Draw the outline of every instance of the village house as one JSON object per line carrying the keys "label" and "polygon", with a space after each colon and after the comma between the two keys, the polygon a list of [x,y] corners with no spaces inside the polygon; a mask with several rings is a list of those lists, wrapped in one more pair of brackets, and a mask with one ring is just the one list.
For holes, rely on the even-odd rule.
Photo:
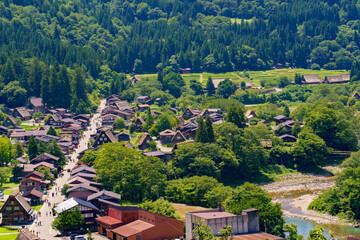
{"label": "village house", "polygon": [[191,68],[183,68],[181,69],[182,73],[183,74],[190,74],[191,72]]}
{"label": "village house", "polygon": [[73,179],[77,177],[80,177],[89,181],[95,181],[94,178],[98,176],[96,174],[84,173],[80,172],[78,173],[73,175],[69,178],[70,179],[68,180]]}
{"label": "village house", "polygon": [[61,117],[58,115],[53,115],[49,116],[45,122],[45,126],[46,125],[57,127],[61,127],[63,124],[62,120],[61,122]]}
{"label": "village house", "polygon": [[1,206],[0,212],[2,215],[2,224],[5,225],[23,224],[24,223],[29,222],[32,220],[32,216],[33,210],[20,193],[19,191],[13,191],[9,196],[8,198],[2,207]]}
{"label": "village house", "polygon": [[233,239],[236,240],[250,239],[265,240],[265,239],[272,240],[282,240],[283,238],[272,235],[264,232],[260,232],[259,217],[259,211],[256,209],[251,209],[243,210],[241,215],[237,215],[230,213],[224,211],[220,203],[217,209],[204,210],[202,211],[188,212],[185,214],[186,222],[186,240],[195,239],[195,234],[193,231],[196,225],[200,221],[202,221],[210,227],[214,235],[218,235],[220,230],[226,226],[230,226],[233,233]]}
{"label": "village house", "polygon": [[130,133],[125,132],[121,132],[123,133],[118,134],[118,140],[119,142],[124,141],[130,141]]}
{"label": "village house", "polygon": [[199,110],[195,109],[194,110],[190,108],[187,108],[184,112],[182,116],[182,118],[185,120],[189,120],[187,119],[193,118],[199,115],[200,114]]}
{"label": "village house", "polygon": [[110,129],[106,129],[106,128],[100,132],[97,137],[93,145],[93,147],[97,147],[103,145],[105,143],[114,143],[118,142],[118,141],[114,135],[111,131]]}
{"label": "village house", "polygon": [[184,235],[184,222],[179,220],[162,215],[157,214],[135,207],[119,207],[109,206],[109,211],[108,216],[101,217],[96,219],[98,226],[98,233],[112,239],[125,239],[129,240],[144,239],[148,240],[167,239],[173,239],[185,236]]}
{"label": "village house", "polygon": [[138,111],[140,112],[144,112],[148,109],[149,109],[150,106],[147,104],[140,104],[136,107],[138,107]]}
{"label": "village house", "polygon": [[[89,196],[88,195],[87,201],[92,203],[95,206],[100,209],[100,215],[104,216],[105,214],[107,215],[109,205],[113,205],[112,203],[119,205],[119,204],[121,200],[121,195],[110,191],[104,190],[101,191],[93,194]],[[104,200],[102,201],[99,200]]]}
{"label": "village house", "polygon": [[96,214],[99,209],[91,203],[77,198],[72,197],[67,200],[59,204],[55,207],[55,211],[59,214],[66,211],[73,211],[77,208],[80,212],[84,219],[85,230],[87,228],[92,229],[96,229],[96,226],[95,219],[98,215]]}
{"label": "village house", "polygon": [[102,126],[112,126],[114,125],[117,118],[119,118],[119,116],[117,115],[111,114],[107,114],[103,116],[101,116],[102,120]]}
{"label": "village house", "polygon": [[94,193],[96,193],[100,191],[95,187],[90,186],[85,184],[78,184],[72,187],[67,190],[68,198],[72,198],[72,197],[81,199],[85,200],[91,195]]}
{"label": "village house", "polygon": [[332,84],[339,83],[346,83],[350,82],[350,74],[342,74],[340,75],[335,75],[325,76],[324,83]]}
{"label": "village house", "polygon": [[21,180],[20,183],[19,188],[22,193],[25,193],[30,191],[34,189],[43,191],[46,190],[49,185],[50,182],[39,178],[37,177],[31,176]]}
{"label": "village house", "polygon": [[297,138],[294,136],[287,134],[285,134],[278,137],[284,141],[282,142],[296,142]]}
{"label": "village house", "polygon": [[302,84],[321,84],[323,82],[322,79],[319,78],[318,74],[309,74],[305,75],[302,75],[302,81],[301,79]]}
{"label": "village house", "polygon": [[21,229],[19,234],[15,240],[40,240],[40,238],[38,237],[28,229],[24,228]]}
{"label": "village house", "polygon": [[150,148],[150,142],[154,141],[153,140],[150,135],[147,132],[143,134],[140,139],[138,143],[138,147],[140,150],[144,150],[145,149]]}
{"label": "village house", "polygon": [[140,117],[136,118],[134,121],[135,127],[135,131],[139,132],[143,130],[142,125],[146,122]]}
{"label": "village house", "polygon": [[137,102],[141,103],[142,104],[146,104],[151,101],[151,98],[148,96],[140,96],[138,97],[137,98]]}
{"label": "village house", "polygon": [[277,126],[279,124],[285,122],[289,120],[292,120],[288,117],[283,115],[279,115],[275,117],[274,118],[274,119],[276,123]]}
{"label": "village house", "polygon": [[75,168],[74,168],[71,173],[72,176],[77,174],[80,173],[95,174],[96,172],[97,171],[93,168],[88,166],[79,166]]}
{"label": "village house", "polygon": [[167,144],[172,143],[172,138],[175,136],[176,132],[169,129],[168,129],[166,130],[165,130],[159,133],[159,138],[162,145]]}
{"label": "village house", "polygon": [[258,116],[256,115],[255,111],[251,110],[247,110],[244,116],[245,116],[246,122],[249,123],[255,118]]}
{"label": "village house", "polygon": [[39,191],[35,189],[33,189],[29,191],[24,193],[23,194],[22,196],[30,200],[29,203],[32,206],[38,205],[42,203],[42,198],[44,194],[44,193]]}
{"label": "village house", "polygon": [[8,130],[8,128],[4,126],[0,126],[0,135],[8,135],[9,128]]}
{"label": "village house", "polygon": [[167,153],[159,151],[150,151],[148,152],[143,152],[142,154],[146,156],[151,156],[156,157],[160,159],[165,163],[169,161],[170,159],[171,161],[172,155],[171,153]]}
{"label": "village house", "polygon": [[360,101],[360,94],[357,92],[353,92],[355,93],[351,96],[353,97],[358,101]]}
{"label": "village house", "polygon": [[31,97],[29,100],[29,104],[30,108],[34,110],[34,112],[38,112],[45,113],[45,107],[43,103],[42,98],[36,97]]}
{"label": "village house", "polygon": [[165,103],[164,99],[160,98],[156,98],[155,100],[155,104],[159,106],[163,106]]}
{"label": "village house", "polygon": [[4,121],[4,123],[5,127],[16,126],[18,125],[17,122],[14,117],[10,116],[8,116]]}
{"label": "village house", "polygon": [[97,189],[101,188],[101,183],[96,182],[94,179],[86,179],[82,177],[78,176],[77,176],[68,180],[67,184],[71,187],[81,184],[83,184],[94,187],[99,188]]}
{"label": "village house", "polygon": [[59,160],[59,157],[57,157],[45,152],[45,153],[42,154],[30,160],[31,165],[32,164],[36,164],[42,162],[47,162],[52,164],[57,165],[57,161]]}
{"label": "village house", "polygon": [[12,112],[11,115],[12,117],[21,119],[22,121],[26,121],[31,119],[31,115],[29,111],[24,107],[17,107],[19,108],[15,108]]}
{"label": "village house", "polygon": [[293,120],[288,120],[284,122],[279,124],[272,128],[275,132],[276,133],[280,134],[291,133],[293,127],[295,123],[295,121]]}

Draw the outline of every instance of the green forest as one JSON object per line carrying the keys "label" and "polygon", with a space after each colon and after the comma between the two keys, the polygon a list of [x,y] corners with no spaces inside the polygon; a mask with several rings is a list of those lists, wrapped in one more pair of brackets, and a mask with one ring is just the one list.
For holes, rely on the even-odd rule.
{"label": "green forest", "polygon": [[97,96],[105,96],[111,92],[111,81],[117,82],[120,90],[128,89],[129,84],[122,73],[165,72],[179,72],[181,68],[191,68],[193,72],[218,72],[271,69],[276,63],[288,64],[296,68],[329,69],[350,69],[354,61],[359,60],[360,29],[359,12],[360,5],[355,0],[307,0],[295,1],[261,0],[244,1],[236,0],[219,1],[207,0],[157,0],[134,1],[112,0],[73,1],[63,0],[0,0],[0,78],[1,101],[12,107],[18,106],[29,96],[41,96],[49,106],[60,107],[81,106],[75,110],[81,112],[89,112],[96,104]]}

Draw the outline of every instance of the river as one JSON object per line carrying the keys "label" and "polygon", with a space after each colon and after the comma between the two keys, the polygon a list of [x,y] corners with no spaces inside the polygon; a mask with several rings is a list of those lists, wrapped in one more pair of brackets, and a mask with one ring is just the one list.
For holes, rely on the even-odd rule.
{"label": "river", "polygon": [[305,240],[308,235],[308,233],[312,228],[316,227],[320,227],[324,229],[325,235],[326,237],[330,237],[329,232],[331,230],[333,235],[338,239],[345,239],[349,236],[360,237],[360,228],[355,228],[350,226],[334,224],[330,224],[326,225],[322,224],[318,224],[305,220],[292,218],[288,218],[284,217],[286,223],[295,223],[297,226],[298,233],[305,237],[304,238]]}

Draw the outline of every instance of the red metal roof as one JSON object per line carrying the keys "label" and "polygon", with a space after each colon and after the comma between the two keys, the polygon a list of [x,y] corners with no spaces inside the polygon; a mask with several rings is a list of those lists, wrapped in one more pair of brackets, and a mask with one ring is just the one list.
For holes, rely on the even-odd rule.
{"label": "red metal roof", "polygon": [[109,216],[106,216],[102,217],[96,218],[96,221],[109,225],[121,224],[123,222],[120,220],[116,219]]}
{"label": "red metal roof", "polygon": [[115,233],[120,235],[124,237],[129,237],[142,232],[151,228],[155,227],[155,225],[139,220],[137,220],[135,221],[130,223],[112,230]]}

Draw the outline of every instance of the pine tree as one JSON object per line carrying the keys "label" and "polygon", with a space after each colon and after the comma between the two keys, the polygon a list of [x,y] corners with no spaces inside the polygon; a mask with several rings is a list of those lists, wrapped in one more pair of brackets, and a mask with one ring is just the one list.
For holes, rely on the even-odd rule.
{"label": "pine tree", "polygon": [[30,65],[30,69],[29,73],[28,82],[29,89],[28,90],[30,96],[40,96],[41,90],[41,82],[42,78],[43,70],[38,59],[37,58],[33,58]]}
{"label": "pine tree", "polygon": [[302,81],[301,75],[298,73],[296,73],[295,76],[295,81],[294,79],[296,85],[297,84],[302,84],[301,80]]}
{"label": "pine tree", "polygon": [[161,71],[159,71],[157,75],[157,81],[160,81],[158,82],[163,83],[163,72]]}
{"label": "pine tree", "polygon": [[233,105],[229,108],[227,116],[227,121],[233,123],[240,128],[246,127],[245,126],[245,118],[243,110],[239,107],[237,107],[234,105]]}
{"label": "pine tree", "polygon": [[206,128],[202,117],[201,116],[198,120],[198,127],[196,132],[195,141],[195,142],[206,143],[209,141]]}
{"label": "pine tree", "polygon": [[208,96],[213,96],[215,93],[215,87],[213,83],[212,78],[209,76],[206,87],[207,88]]}
{"label": "pine tree", "polygon": [[13,81],[15,81],[15,73],[13,68],[13,64],[11,60],[8,58],[4,66],[3,67],[2,75],[3,77],[4,85],[5,85]]}
{"label": "pine tree", "polygon": [[30,160],[36,157],[38,153],[38,150],[37,143],[34,136],[32,135],[29,139],[28,143],[28,147],[27,152],[29,156],[29,158]]}
{"label": "pine tree", "polygon": [[212,123],[211,119],[208,115],[205,120],[205,127],[207,134],[208,142],[215,142],[215,139]]}
{"label": "pine tree", "polygon": [[288,106],[286,104],[283,111],[283,115],[284,115],[288,117],[290,116],[290,111]]}
{"label": "pine tree", "polygon": [[57,136],[57,134],[55,130],[51,125],[48,131],[47,130],[47,135]]}
{"label": "pine tree", "polygon": [[63,66],[60,66],[59,77],[60,83],[61,81],[61,89],[62,93],[61,98],[61,106],[65,108],[69,108],[71,104],[71,93],[70,80],[69,75],[67,69],[65,65],[61,65]]}
{"label": "pine tree", "polygon": [[81,99],[85,104],[88,104],[88,99],[86,89],[86,84],[85,77],[81,68],[79,67],[75,69],[75,74],[73,80],[73,84],[72,82],[73,88],[72,86],[74,97],[76,97],[79,101],[80,103]]}
{"label": "pine tree", "polygon": [[44,103],[45,103],[49,106],[52,106],[51,97],[51,92],[50,94],[51,89],[50,88],[49,77],[48,73],[45,72],[42,77],[41,84],[41,95],[40,95]]}

